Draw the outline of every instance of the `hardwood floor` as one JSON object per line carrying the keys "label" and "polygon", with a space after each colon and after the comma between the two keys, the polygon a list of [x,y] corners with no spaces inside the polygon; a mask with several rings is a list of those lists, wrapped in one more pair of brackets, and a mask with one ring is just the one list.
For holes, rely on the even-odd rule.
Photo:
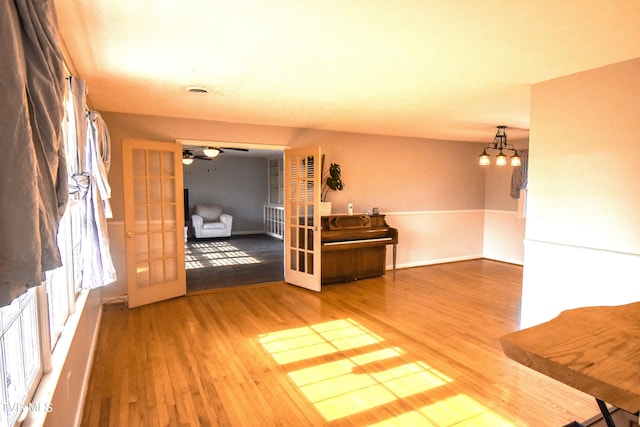
{"label": "hardwood floor", "polygon": [[187,291],[191,293],[204,290],[280,281],[284,279],[284,241],[264,234],[253,234],[251,235],[235,235],[230,238],[191,240],[186,243],[186,270]]}
{"label": "hardwood floor", "polygon": [[158,303],[129,310],[123,305],[106,305],[84,410],[82,426],[359,426],[364,425],[425,426],[561,426],[574,420],[583,421],[599,412],[592,398],[520,365],[503,356],[497,338],[517,328],[520,306],[522,267],[485,260],[470,261],[398,270],[395,282],[389,274],[384,277],[324,286],[319,294],[282,283],[224,289]]}

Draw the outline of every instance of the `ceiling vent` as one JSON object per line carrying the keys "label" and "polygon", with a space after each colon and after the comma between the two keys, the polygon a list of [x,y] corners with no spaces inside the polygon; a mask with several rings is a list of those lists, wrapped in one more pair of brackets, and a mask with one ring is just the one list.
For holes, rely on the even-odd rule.
{"label": "ceiling vent", "polygon": [[189,86],[186,88],[188,92],[192,93],[201,94],[207,94],[211,92],[211,89],[205,87],[199,86]]}

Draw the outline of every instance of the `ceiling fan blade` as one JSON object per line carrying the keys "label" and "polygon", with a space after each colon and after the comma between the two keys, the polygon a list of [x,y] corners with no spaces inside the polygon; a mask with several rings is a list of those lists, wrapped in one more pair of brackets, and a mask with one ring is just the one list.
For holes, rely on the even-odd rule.
{"label": "ceiling fan blade", "polygon": [[221,147],[224,148],[226,150],[232,150],[248,152],[249,150],[250,149],[242,148],[226,147]]}

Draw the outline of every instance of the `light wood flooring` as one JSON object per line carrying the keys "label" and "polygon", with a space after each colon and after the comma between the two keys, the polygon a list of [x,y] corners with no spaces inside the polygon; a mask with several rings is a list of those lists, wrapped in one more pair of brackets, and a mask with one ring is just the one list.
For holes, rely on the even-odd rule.
{"label": "light wood flooring", "polygon": [[522,267],[485,260],[462,262],[398,270],[394,282],[391,274],[378,278],[323,286],[322,292],[316,293],[282,283],[232,288],[179,298],[130,310],[122,305],[106,305],[82,420],[82,426],[359,426],[369,425],[418,426],[558,426],[590,418],[598,412],[594,399],[518,364],[503,355],[497,338],[518,328]]}

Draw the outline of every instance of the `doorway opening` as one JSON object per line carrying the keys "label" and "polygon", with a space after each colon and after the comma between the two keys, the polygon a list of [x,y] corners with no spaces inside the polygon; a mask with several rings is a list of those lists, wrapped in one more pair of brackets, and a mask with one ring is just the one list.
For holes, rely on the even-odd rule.
{"label": "doorway opening", "polygon": [[[284,148],[252,144],[237,144],[206,141],[178,140],[195,158],[188,164],[183,164],[185,196],[185,258],[187,293],[198,292],[215,289],[266,283],[284,280],[284,247],[282,238],[275,237],[266,216],[275,209],[283,210],[283,185],[282,168],[272,168],[273,163],[282,165]],[[223,211],[234,218],[230,237],[197,239],[193,235],[191,217],[195,206],[201,204],[214,204],[222,207]],[[210,146],[222,148],[222,153],[208,160],[201,150]]]}

